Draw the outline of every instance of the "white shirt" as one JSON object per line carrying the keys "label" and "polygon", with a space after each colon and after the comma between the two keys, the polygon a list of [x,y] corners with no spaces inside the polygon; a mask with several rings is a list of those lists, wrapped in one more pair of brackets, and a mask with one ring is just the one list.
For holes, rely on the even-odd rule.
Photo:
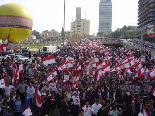
{"label": "white shirt", "polygon": [[5,86],[4,89],[5,93],[4,94],[6,95],[10,95],[11,90],[15,87],[11,85],[8,86]]}
{"label": "white shirt", "polygon": [[84,111],[84,116],[91,116],[93,111],[94,111],[94,109],[90,107],[86,107],[86,105],[82,108]]}
{"label": "white shirt", "polygon": [[98,111],[102,106],[103,105],[99,104],[97,105],[95,102],[92,106],[93,110],[94,108],[93,114],[96,115],[97,115]]}
{"label": "white shirt", "polygon": [[79,105],[80,107],[80,101],[79,96],[72,96],[74,106],[75,105]]}
{"label": "white shirt", "polygon": [[26,91],[26,93],[30,96],[28,97],[32,98],[34,93],[35,93],[35,89],[32,85],[31,87],[29,86]]}

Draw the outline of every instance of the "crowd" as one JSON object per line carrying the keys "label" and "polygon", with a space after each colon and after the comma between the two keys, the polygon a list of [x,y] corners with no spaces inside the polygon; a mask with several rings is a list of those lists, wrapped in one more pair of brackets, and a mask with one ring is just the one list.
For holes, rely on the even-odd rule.
{"label": "crowd", "polygon": [[[73,46],[65,46],[64,51],[59,51],[55,53],[47,53],[43,56],[39,55],[31,60],[20,62],[15,56],[7,56],[0,61],[0,80],[4,79],[5,86],[0,88],[0,115],[3,116],[39,116],[105,116],[155,116],[155,94],[154,85],[155,71],[154,66],[155,62],[151,58],[151,52],[137,49],[130,50],[124,47],[117,48],[107,47],[102,44],[99,40],[94,40],[82,39],[81,41]],[[146,58],[142,58],[142,53],[145,54]]]}

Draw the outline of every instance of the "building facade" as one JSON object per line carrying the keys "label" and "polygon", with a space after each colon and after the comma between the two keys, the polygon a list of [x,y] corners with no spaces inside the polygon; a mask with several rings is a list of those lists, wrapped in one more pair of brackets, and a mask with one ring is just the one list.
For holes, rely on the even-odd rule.
{"label": "building facade", "polygon": [[77,7],[76,10],[76,19],[79,20],[81,19],[81,7]]}
{"label": "building facade", "polygon": [[90,27],[90,21],[85,19],[80,19],[82,20],[75,20],[75,21],[71,23],[71,36],[72,38],[87,37],[89,34],[90,29],[89,31]]}
{"label": "building facade", "polygon": [[42,32],[42,38],[46,39],[50,38],[48,39],[53,39],[51,38],[56,39],[60,36],[60,33],[53,29],[53,30],[50,31],[46,30]]}
{"label": "building facade", "polygon": [[77,7],[76,10],[76,20],[71,22],[71,29],[70,34],[71,38],[76,39],[86,37],[89,35],[90,27],[90,20],[82,19],[81,18],[81,7]]}
{"label": "building facade", "polygon": [[[151,25],[155,25],[155,0],[139,0],[138,3],[138,29],[140,32],[143,31],[142,34],[143,32],[143,37],[145,41],[155,42],[155,38],[153,37],[148,37],[147,34],[147,28]],[[141,35],[138,35],[137,38],[141,39]]]}
{"label": "building facade", "polygon": [[155,0],[139,0],[138,3],[138,28],[145,28],[149,26],[150,25],[155,25]]}
{"label": "building facade", "polygon": [[110,32],[111,32],[112,28],[111,30],[112,24],[112,4],[111,0],[100,0],[99,7],[99,31],[98,29],[99,33],[106,34]]}

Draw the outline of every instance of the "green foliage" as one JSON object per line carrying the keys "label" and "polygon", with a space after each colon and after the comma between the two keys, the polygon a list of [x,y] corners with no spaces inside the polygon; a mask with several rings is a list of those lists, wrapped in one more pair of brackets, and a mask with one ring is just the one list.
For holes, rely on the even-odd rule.
{"label": "green foliage", "polygon": [[110,34],[105,35],[106,37],[113,38],[124,38],[125,39],[132,38],[138,34],[137,27],[131,26],[127,26],[125,25],[121,28],[119,28],[113,32],[108,33]]}
{"label": "green foliage", "polygon": [[31,44],[21,46],[23,47],[29,47],[30,49],[34,49],[35,48],[40,49],[44,46],[49,46],[51,44],[48,43],[46,44]]}

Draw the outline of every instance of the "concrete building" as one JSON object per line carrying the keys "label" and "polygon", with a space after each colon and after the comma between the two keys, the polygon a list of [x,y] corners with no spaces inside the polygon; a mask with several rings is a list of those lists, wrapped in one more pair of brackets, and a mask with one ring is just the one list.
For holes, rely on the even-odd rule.
{"label": "concrete building", "polygon": [[[155,38],[151,37],[152,38],[148,38],[147,33],[147,27],[150,25],[155,25],[155,0],[139,0],[138,3],[138,27],[139,31],[143,30],[143,34],[144,40],[151,41],[151,42],[155,42]],[[138,36],[139,40],[141,38],[139,34],[139,38]]]}
{"label": "concrete building", "polygon": [[36,39],[36,36],[32,34],[28,37],[28,40],[31,40]]}
{"label": "concrete building", "polygon": [[60,35],[60,33],[53,29],[50,31],[46,30],[42,32],[42,38],[47,39],[47,38],[51,39],[54,38],[52,39],[57,39]]}
{"label": "concrete building", "polygon": [[71,32],[70,30],[71,33],[70,34],[71,38],[76,39],[84,37],[87,37],[89,35],[90,27],[90,20],[82,19],[81,18],[81,9],[82,8],[78,7],[76,9],[76,20],[71,22]]}
{"label": "concrete building", "polygon": [[65,39],[67,39],[71,37],[70,35],[70,31],[66,31],[64,33],[65,35]]}
{"label": "concrete building", "polygon": [[155,0],[139,0],[138,3],[138,28],[147,27],[149,25],[154,25],[155,23]]}
{"label": "concrete building", "polygon": [[112,24],[112,4],[111,0],[100,0],[99,7],[99,31],[98,29],[99,33],[106,34],[110,32],[111,32],[112,28],[111,30]]}
{"label": "concrete building", "polygon": [[77,7],[76,10],[76,19],[79,20],[81,19],[81,7]]}
{"label": "concrete building", "polygon": [[71,36],[72,38],[87,37],[89,35],[90,27],[90,21],[85,19],[80,19],[82,20],[75,20],[75,21],[71,23]]}

